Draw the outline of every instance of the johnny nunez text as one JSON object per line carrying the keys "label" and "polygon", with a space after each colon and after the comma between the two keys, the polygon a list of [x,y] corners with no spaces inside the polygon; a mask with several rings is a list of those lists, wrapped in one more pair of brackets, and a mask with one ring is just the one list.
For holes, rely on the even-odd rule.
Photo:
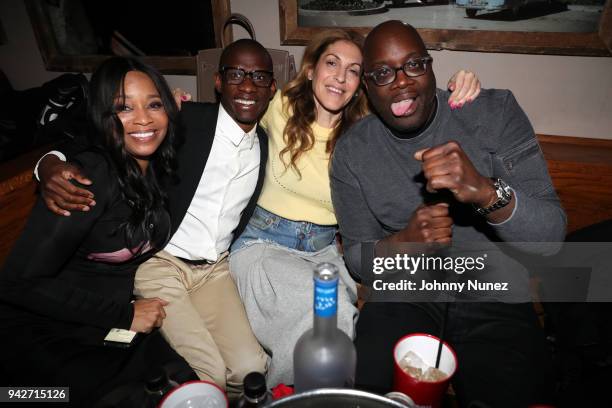
{"label": "johnny nunez text", "polygon": [[469,291],[509,291],[508,282],[484,282],[474,279],[463,282],[440,282],[436,280],[430,281],[421,279],[420,283],[409,280],[401,280],[397,282],[385,282],[382,280],[375,280],[373,283],[373,290],[408,291],[452,291],[462,293],[464,290]]}

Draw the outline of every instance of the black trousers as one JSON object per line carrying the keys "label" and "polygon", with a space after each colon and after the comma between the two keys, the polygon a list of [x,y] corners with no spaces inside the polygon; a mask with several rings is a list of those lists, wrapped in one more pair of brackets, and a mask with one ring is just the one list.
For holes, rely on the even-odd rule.
{"label": "black trousers", "polygon": [[[450,303],[449,307],[445,339],[455,350],[458,360],[458,368],[451,382],[461,407],[480,406],[519,408],[538,403],[552,403],[554,387],[554,373],[549,349],[531,304],[471,303]],[[357,368],[356,383],[358,387],[379,393],[390,392],[393,382],[393,347],[400,338],[409,333],[422,332],[439,336],[445,304],[375,303],[366,303],[361,312],[356,329]]]}
{"label": "black trousers", "polygon": [[158,331],[143,336],[135,344],[128,348],[102,346],[101,341],[105,331],[97,328],[81,327],[59,322],[53,323],[44,319],[29,319],[30,325],[10,328],[3,327],[0,331],[0,362],[4,369],[6,385],[17,386],[57,386],[69,387],[70,403],[45,403],[44,406],[79,407],[141,407],[147,375],[156,368],[163,367],[172,379],[182,382],[198,378],[186,361],[172,349]]}

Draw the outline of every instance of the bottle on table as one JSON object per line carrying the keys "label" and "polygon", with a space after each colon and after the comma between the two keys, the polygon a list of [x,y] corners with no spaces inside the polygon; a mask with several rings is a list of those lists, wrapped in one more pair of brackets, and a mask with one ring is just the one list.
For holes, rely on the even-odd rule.
{"label": "bottle on table", "polygon": [[272,394],[267,388],[265,377],[262,373],[256,372],[250,372],[243,380],[244,391],[237,403],[236,408],[257,408],[266,406],[272,402]]}
{"label": "bottle on table", "polygon": [[170,392],[173,389],[179,386],[179,384],[168,377],[167,373],[161,366],[149,373],[146,380],[145,389],[145,402],[144,407],[149,408],[157,408],[164,396]]}
{"label": "bottle on table", "polygon": [[330,263],[321,263],[316,266],[314,273],[314,317],[313,328],[306,331],[299,339],[294,350],[294,384],[296,393],[318,388],[334,388],[353,387],[356,367],[356,353],[353,343],[347,334],[340,330],[337,326],[337,307],[339,272],[337,267]]}

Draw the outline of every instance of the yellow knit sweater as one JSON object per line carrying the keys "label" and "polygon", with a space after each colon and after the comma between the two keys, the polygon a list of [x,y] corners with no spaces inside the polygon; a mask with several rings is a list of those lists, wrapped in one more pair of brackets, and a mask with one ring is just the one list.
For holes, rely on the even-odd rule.
{"label": "yellow knit sweater", "polygon": [[[283,111],[283,101],[280,90],[274,97],[260,123],[267,133],[269,140],[269,152],[263,187],[257,204],[263,208],[282,217],[296,221],[306,221],[322,225],[332,225],[337,223],[332,204],[329,177],[329,155],[325,151],[327,142],[333,129],[325,128],[313,123],[311,127],[315,138],[315,143],[312,149],[302,154],[297,163],[301,176],[291,167],[287,168],[279,156],[280,151],[286,146],[283,136],[283,132],[289,116]],[[289,154],[283,156],[285,162],[289,164]]]}

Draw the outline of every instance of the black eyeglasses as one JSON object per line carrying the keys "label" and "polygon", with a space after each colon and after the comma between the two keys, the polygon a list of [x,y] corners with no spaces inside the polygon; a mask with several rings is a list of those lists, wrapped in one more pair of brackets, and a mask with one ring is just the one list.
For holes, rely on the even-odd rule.
{"label": "black eyeglasses", "polygon": [[254,85],[258,87],[269,87],[274,79],[273,72],[260,70],[247,72],[242,69],[234,67],[222,67],[220,71],[224,79],[228,84],[235,85],[239,85],[243,83],[247,76],[250,76]]}
{"label": "black eyeglasses", "polygon": [[371,79],[377,86],[382,86],[387,85],[395,81],[398,71],[402,70],[407,77],[416,77],[421,76],[426,73],[428,64],[432,62],[433,58],[430,56],[425,56],[425,57],[410,59],[400,67],[394,68],[386,66],[382,66],[370,72],[364,73],[364,77]]}

